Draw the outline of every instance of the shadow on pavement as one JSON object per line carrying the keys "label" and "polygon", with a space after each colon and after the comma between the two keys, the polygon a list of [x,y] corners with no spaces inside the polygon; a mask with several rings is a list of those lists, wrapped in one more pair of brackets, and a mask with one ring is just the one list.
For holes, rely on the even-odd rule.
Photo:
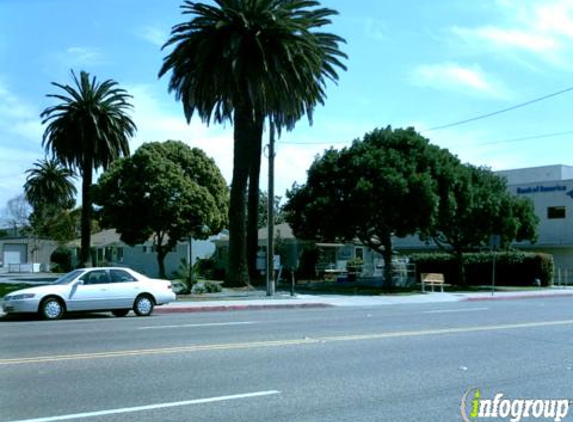
{"label": "shadow on pavement", "polygon": [[[71,313],[67,314],[61,320],[71,320],[104,319],[117,318],[110,314],[104,313]],[[32,314],[8,314],[6,315],[0,316],[0,323],[7,322],[13,322],[36,321],[43,321],[38,315]],[[44,322],[50,322],[49,320]]]}

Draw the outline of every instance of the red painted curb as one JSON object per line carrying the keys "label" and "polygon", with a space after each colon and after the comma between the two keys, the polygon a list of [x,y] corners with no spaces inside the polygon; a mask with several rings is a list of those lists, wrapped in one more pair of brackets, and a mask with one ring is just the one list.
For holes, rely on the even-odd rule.
{"label": "red painted curb", "polygon": [[573,297],[573,293],[567,293],[563,294],[546,294],[524,295],[500,296],[478,297],[470,298],[466,298],[465,301],[474,302],[481,301],[504,300],[532,299],[547,298],[568,298]]}
{"label": "red painted curb", "polygon": [[273,304],[265,305],[235,305],[203,306],[176,307],[170,308],[162,308],[158,307],[153,311],[157,313],[169,314],[174,313],[184,313],[207,312],[235,311],[258,310],[281,309],[319,308],[323,308],[332,307],[332,305],[323,303],[311,303],[309,304],[279,304],[271,305]]}

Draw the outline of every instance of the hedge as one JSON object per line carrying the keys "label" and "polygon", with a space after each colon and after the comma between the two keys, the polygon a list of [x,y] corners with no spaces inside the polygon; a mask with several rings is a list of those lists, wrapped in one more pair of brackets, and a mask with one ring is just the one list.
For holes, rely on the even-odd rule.
{"label": "hedge", "polygon": [[70,272],[73,268],[73,254],[72,250],[64,246],[60,246],[54,250],[50,256],[50,262],[54,265],[51,270],[52,272],[61,273]]}
{"label": "hedge", "polygon": [[[535,286],[538,279],[541,286],[552,286],[554,279],[554,264],[552,255],[541,253],[511,252],[484,252],[480,253],[464,253],[464,262],[466,285],[472,286],[483,285],[488,285],[492,283],[493,258],[495,254],[495,265],[496,285],[507,286]],[[410,255],[410,261],[416,265],[416,270],[418,274],[431,272],[444,274],[446,283],[454,285],[460,285],[455,258],[452,254],[440,253],[423,253]]]}

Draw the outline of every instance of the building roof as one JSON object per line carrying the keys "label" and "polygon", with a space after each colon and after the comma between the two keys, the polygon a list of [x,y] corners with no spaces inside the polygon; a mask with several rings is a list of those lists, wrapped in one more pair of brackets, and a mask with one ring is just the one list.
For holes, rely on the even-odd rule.
{"label": "building roof", "polygon": [[[115,229],[107,229],[91,235],[91,246],[94,247],[121,246],[125,244],[120,240],[120,236]],[[76,239],[66,244],[70,247],[74,247],[79,248],[81,245],[81,239]]]}
{"label": "building roof", "polygon": [[548,182],[568,180],[573,179],[573,166],[570,166],[558,164],[559,165],[553,165],[516,169],[498,171],[495,173],[506,178],[508,185],[513,185]]}
{"label": "building roof", "polygon": [[[293,233],[292,229],[288,223],[282,223],[274,226],[274,233],[275,239],[279,238],[283,240],[294,240],[296,239]],[[212,239],[215,243],[220,244],[226,244],[229,240],[229,235],[228,231],[222,231],[216,238]],[[268,239],[268,231],[267,226],[258,230],[258,241],[264,241]]]}
{"label": "building roof", "polygon": [[[284,240],[286,239],[290,239],[294,240],[295,238],[292,229],[288,223],[282,223],[274,226],[274,235],[275,239],[280,238]],[[268,229],[269,228],[265,227],[258,230],[258,240],[264,240],[268,239]]]}

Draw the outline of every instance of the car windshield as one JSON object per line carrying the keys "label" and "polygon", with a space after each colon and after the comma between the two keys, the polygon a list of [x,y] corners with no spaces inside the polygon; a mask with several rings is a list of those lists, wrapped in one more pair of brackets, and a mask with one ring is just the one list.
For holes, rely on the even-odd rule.
{"label": "car windshield", "polygon": [[61,285],[68,284],[75,279],[85,271],[82,270],[75,270],[71,272],[66,274],[59,278],[51,284],[56,284]]}

